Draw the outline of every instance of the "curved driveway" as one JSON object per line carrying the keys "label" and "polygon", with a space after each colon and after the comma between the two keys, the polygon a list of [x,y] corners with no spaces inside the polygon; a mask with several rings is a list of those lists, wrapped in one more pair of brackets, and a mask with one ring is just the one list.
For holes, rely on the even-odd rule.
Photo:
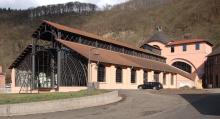
{"label": "curved driveway", "polygon": [[[0,117],[0,119],[9,119],[7,118],[14,119],[148,119],[146,118],[155,119],[174,119],[176,118],[181,119],[181,117],[185,119],[188,117],[195,119],[205,118],[220,118],[219,116],[209,116],[201,114],[202,110],[195,108],[197,107],[195,103],[199,103],[199,105],[204,102],[206,102],[210,99],[217,97],[216,96],[211,96],[203,94],[194,94],[179,95],[171,93],[165,91],[160,92],[141,90],[123,90],[119,93],[126,98],[120,102],[103,106],[74,110],[44,114],[30,115],[25,116],[5,117]],[[219,97],[218,95],[216,101],[220,101]],[[205,99],[208,97],[208,100]],[[219,107],[218,105],[216,109]]]}

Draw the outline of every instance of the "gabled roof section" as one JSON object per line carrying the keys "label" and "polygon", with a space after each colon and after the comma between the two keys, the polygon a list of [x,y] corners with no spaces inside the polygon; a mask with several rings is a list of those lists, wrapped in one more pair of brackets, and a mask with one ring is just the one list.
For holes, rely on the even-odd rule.
{"label": "gabled roof section", "polygon": [[[90,55],[90,60],[100,62],[118,65],[128,66],[132,67],[141,68],[158,71],[167,72],[179,74],[187,78],[192,79],[193,79],[192,75],[188,73],[169,65],[168,64],[152,60],[137,57],[128,55],[121,53],[116,52],[94,47],[81,44],[68,41],[60,39],[57,40],[57,41],[76,52],[88,59],[89,59],[89,52],[91,53]],[[91,52],[91,48],[92,49],[96,48],[95,49],[92,54]]]}
{"label": "gabled roof section", "polygon": [[[95,34],[79,30],[80,29],[72,28],[68,27],[63,25],[48,21],[44,20],[43,19],[43,23],[44,23],[51,26],[57,28],[55,29],[61,30],[72,33],[85,37],[97,40],[106,42],[110,43],[124,47],[132,49],[138,51],[150,54],[156,56],[160,57],[161,58],[166,59],[166,58],[162,56],[157,54],[150,51],[145,50],[137,47],[125,42],[123,42],[119,40],[111,39],[109,38],[107,39]],[[34,34],[36,34],[37,31],[36,30]]]}
{"label": "gabled roof section", "polygon": [[170,41],[168,36],[162,31],[159,31],[157,32],[148,39],[145,40],[143,44],[147,44],[151,42],[158,41],[156,42],[160,42],[164,44],[170,43],[168,42]]}
{"label": "gabled roof section", "polygon": [[213,46],[213,44],[208,41],[204,39],[184,39],[182,40],[174,40],[170,42],[167,44],[168,46],[175,45],[190,44],[193,43],[199,43],[203,42],[209,44],[207,45]]}
{"label": "gabled roof section", "polygon": [[24,59],[27,54],[31,53],[32,49],[32,45],[28,45],[22,52],[15,60],[9,67],[9,69],[11,69],[15,67]]}

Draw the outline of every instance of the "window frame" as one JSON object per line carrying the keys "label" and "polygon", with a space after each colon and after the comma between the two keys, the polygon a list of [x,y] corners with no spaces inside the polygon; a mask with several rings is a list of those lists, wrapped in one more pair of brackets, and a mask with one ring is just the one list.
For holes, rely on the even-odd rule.
{"label": "window frame", "polygon": [[137,73],[135,69],[132,69],[131,72],[131,80],[130,80],[132,84],[136,83]]}
{"label": "window frame", "polygon": [[200,43],[197,42],[195,45],[195,50],[200,50]]}
{"label": "window frame", "polygon": [[182,47],[182,51],[185,52],[187,51],[187,44],[183,44]]}
{"label": "window frame", "polygon": [[171,46],[171,53],[174,53],[175,51],[175,47],[173,46]]}
{"label": "window frame", "polygon": [[[106,66],[102,64],[100,64],[98,65],[97,74],[97,82],[106,82]],[[104,69],[99,69],[102,68]],[[100,75],[100,73],[101,73],[101,74]]]}
{"label": "window frame", "polygon": [[[116,83],[122,83],[123,82],[123,69],[121,67],[118,67],[116,68],[116,78],[115,81],[116,81]],[[120,71],[120,73],[118,71]],[[120,76],[119,75],[120,75]],[[118,77],[119,76],[119,77]],[[118,78],[119,78],[119,79]]]}
{"label": "window frame", "polygon": [[175,62],[171,65],[186,72],[191,73],[192,73],[192,66],[189,64],[184,62],[178,61],[176,62]]}
{"label": "window frame", "polygon": [[164,73],[163,74],[163,85],[166,85],[166,75],[168,74]]}

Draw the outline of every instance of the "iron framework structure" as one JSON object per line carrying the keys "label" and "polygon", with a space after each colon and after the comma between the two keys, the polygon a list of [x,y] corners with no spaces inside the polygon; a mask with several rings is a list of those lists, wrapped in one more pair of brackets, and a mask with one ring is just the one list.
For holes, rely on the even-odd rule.
{"label": "iron framework structure", "polygon": [[71,86],[87,86],[88,77],[87,75],[88,59],[82,56],[70,49],[64,46],[55,40],[62,36],[60,32],[52,27],[46,24],[42,24],[37,31],[37,35],[33,34],[32,46],[30,44],[21,55],[16,60],[9,68],[16,68],[16,76],[15,81],[17,87],[21,87],[20,89],[20,93],[28,93],[34,90],[43,90],[47,89],[52,90],[52,89],[59,90],[60,85],[64,87]]}
{"label": "iron framework structure", "polygon": [[60,86],[86,86],[87,84],[87,79],[88,81],[87,74],[87,63],[88,61],[84,58],[75,52],[72,51],[64,47],[63,47],[61,51],[61,75]]}
{"label": "iron framework structure", "polygon": [[19,93],[22,93],[24,91],[26,93],[28,93],[31,89],[30,90],[31,85],[32,71],[31,67],[32,69],[32,64],[31,55],[27,55],[21,62],[17,67],[16,70],[17,68],[15,75],[16,75],[15,80],[15,86],[19,86],[21,87]]}

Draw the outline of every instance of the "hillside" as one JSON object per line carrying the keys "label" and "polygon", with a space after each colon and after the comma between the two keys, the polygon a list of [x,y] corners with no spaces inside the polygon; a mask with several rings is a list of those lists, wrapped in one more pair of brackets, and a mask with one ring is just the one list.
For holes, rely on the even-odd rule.
{"label": "hillside", "polygon": [[[220,0],[156,0],[160,4],[148,6],[141,2],[151,1],[155,1],[153,0],[134,0],[126,4],[131,7],[124,7],[124,5],[112,9],[112,10],[101,13],[98,15],[98,19],[101,19],[101,22],[97,22],[97,16],[95,16],[87,23],[83,26],[90,31],[92,30],[90,28],[98,27],[96,28],[102,28],[101,30],[95,29],[102,34],[110,34],[117,37],[128,40],[135,43],[136,42],[147,37],[155,32],[155,26],[162,26],[164,31],[172,38],[176,39],[181,39],[185,33],[189,33],[193,35],[193,37],[200,37],[209,39],[216,43],[218,42],[219,35],[218,33],[220,29]],[[164,1],[160,3],[159,1]],[[140,4],[137,3],[140,2]]]}
{"label": "hillside", "polygon": [[[39,24],[41,19],[49,20],[69,26],[74,27],[108,37],[125,40],[136,45],[142,40],[145,39],[154,33],[156,26],[162,26],[165,33],[167,33],[170,38],[175,39],[179,39],[183,38],[183,35],[189,33],[195,38],[206,38],[216,44],[219,43],[220,33],[220,0],[132,0],[127,2],[102,11],[96,11],[95,9],[90,12],[71,11],[72,7],[69,12],[59,12],[61,11],[55,12],[51,9],[49,9],[51,13],[41,12],[42,14],[30,17],[30,10],[16,11],[18,10],[0,10],[0,61],[5,71],[9,65],[19,54],[26,45],[31,43],[31,34],[36,29]],[[51,6],[44,6],[43,8],[51,8]],[[32,9],[32,11],[36,10],[41,8],[35,8],[37,9]]]}

